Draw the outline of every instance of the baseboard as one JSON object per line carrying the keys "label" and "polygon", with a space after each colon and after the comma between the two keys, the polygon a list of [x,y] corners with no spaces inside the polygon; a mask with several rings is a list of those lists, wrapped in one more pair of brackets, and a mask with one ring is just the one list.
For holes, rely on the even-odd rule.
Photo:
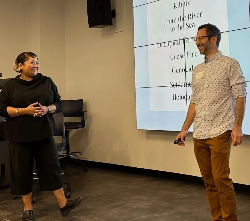
{"label": "baseboard", "polygon": [[[127,166],[113,164],[105,163],[90,161],[84,161],[87,165],[88,167],[93,168],[100,168],[113,170],[131,173],[133,174],[137,174],[154,177],[159,177],[168,179],[175,180],[187,183],[191,183],[197,185],[204,185],[204,183],[201,177],[198,177],[189,175],[181,174],[170,172],[153,170],[149,169],[131,167]],[[238,192],[246,194],[250,194],[250,185],[249,185],[234,183],[234,188],[236,192]]]}

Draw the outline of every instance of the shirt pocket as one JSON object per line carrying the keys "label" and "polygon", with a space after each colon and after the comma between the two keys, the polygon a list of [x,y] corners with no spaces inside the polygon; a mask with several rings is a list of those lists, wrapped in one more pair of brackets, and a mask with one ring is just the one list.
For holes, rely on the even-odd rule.
{"label": "shirt pocket", "polygon": [[227,74],[217,74],[216,76],[212,76],[209,84],[207,92],[207,96],[212,97],[210,98],[216,97],[217,99],[224,98],[228,96],[230,92],[230,83],[229,78],[225,75]]}

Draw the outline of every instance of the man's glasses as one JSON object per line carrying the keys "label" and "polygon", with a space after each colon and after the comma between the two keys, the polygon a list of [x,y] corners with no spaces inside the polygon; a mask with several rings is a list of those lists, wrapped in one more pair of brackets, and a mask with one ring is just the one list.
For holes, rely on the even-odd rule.
{"label": "man's glasses", "polygon": [[205,38],[207,37],[210,38],[214,36],[201,36],[199,37],[195,37],[194,40],[195,42],[200,41],[201,41]]}

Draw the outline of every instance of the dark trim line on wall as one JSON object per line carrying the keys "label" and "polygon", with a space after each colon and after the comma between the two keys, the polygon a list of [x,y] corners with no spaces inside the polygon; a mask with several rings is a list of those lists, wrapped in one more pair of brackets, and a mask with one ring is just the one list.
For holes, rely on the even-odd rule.
{"label": "dark trim line on wall", "polygon": [[[169,172],[164,171],[160,171],[148,169],[131,167],[127,166],[113,164],[105,163],[90,161],[84,161],[90,169],[91,168],[100,168],[104,169],[113,170],[124,172],[141,175],[153,177],[157,177],[164,178],[171,180],[174,180],[197,185],[200,185],[205,186],[201,177],[199,177],[188,175]],[[236,192],[238,192],[246,194],[250,194],[250,185],[249,185],[234,183],[234,188]]]}

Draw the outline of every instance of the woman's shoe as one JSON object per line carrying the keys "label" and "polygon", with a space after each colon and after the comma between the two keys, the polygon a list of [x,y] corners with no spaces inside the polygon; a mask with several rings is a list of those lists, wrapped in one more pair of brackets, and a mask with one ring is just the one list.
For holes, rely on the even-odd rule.
{"label": "woman's shoe", "polygon": [[66,205],[62,208],[60,208],[61,213],[63,216],[67,216],[70,212],[71,210],[75,208],[81,203],[82,199],[82,197],[79,197],[75,200],[67,200],[67,201]]}
{"label": "woman's shoe", "polygon": [[22,219],[22,221],[33,221],[34,220],[33,217],[33,210],[28,210],[24,211]]}

